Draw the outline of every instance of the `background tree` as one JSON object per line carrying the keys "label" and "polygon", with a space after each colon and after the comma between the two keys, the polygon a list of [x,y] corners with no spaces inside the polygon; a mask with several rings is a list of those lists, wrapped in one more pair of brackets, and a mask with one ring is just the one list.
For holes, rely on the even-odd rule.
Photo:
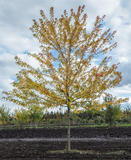
{"label": "background tree", "polygon": [[34,106],[27,109],[23,108],[21,110],[19,109],[15,109],[13,116],[14,124],[16,124],[18,126],[25,124],[30,124],[33,125],[34,123],[36,128],[38,124],[38,123],[42,122],[44,117],[44,113],[42,112],[41,108],[40,108],[36,106],[34,108]]}
{"label": "background tree", "polygon": [[124,122],[128,123],[131,123],[131,106],[129,105],[125,107],[124,108],[122,115],[122,122],[126,123]]}
{"label": "background tree", "polygon": [[[39,66],[37,69],[26,63],[22,61],[19,57],[15,57],[16,62],[22,69],[17,75],[17,81],[13,82],[14,89],[9,92],[4,92],[6,100],[9,100],[18,104],[25,106],[32,103],[32,104],[37,103],[45,108],[62,107],[67,107],[68,119],[67,150],[70,151],[70,110],[77,110],[80,108],[86,109],[88,106],[88,102],[92,101],[92,107],[99,109],[105,106],[109,102],[104,102],[100,104],[98,99],[104,94],[106,90],[116,86],[120,82],[122,77],[120,72],[116,71],[118,64],[107,65],[108,61],[110,61],[110,57],[105,55],[111,50],[116,47],[116,43],[113,39],[116,32],[109,29],[104,29],[103,21],[105,16],[101,18],[97,16],[95,21],[94,26],[90,32],[87,28],[86,22],[87,20],[87,15],[83,13],[85,6],[79,6],[76,13],[72,8],[69,15],[65,9],[64,12],[59,19],[54,17],[54,9],[52,6],[50,9],[50,17],[49,19],[45,16],[44,11],[40,10],[41,18],[37,21],[33,20],[34,23],[31,29],[35,38],[39,41],[41,49],[41,53],[28,54],[33,58],[39,62]],[[99,56],[99,64],[96,66],[91,66],[93,58]],[[120,103],[124,101],[123,99],[115,99],[114,103]]]}
{"label": "background tree", "polygon": [[1,106],[0,107],[0,123],[4,125],[6,124],[10,124],[11,120],[11,116],[8,108],[7,108],[3,105]]}
{"label": "background tree", "polygon": [[[116,124],[116,120],[120,120],[122,115],[122,112],[120,108],[120,104],[117,104],[113,106],[114,105],[108,104],[107,104],[105,112],[105,122],[109,124],[109,126],[112,126]],[[106,97],[103,99],[107,102],[112,102],[113,101],[113,97],[110,95]]]}

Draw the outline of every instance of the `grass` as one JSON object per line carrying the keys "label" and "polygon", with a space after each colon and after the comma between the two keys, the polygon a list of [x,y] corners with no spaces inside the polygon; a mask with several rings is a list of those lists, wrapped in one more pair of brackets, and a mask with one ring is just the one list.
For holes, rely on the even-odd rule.
{"label": "grass", "polygon": [[129,124],[119,124],[116,126],[128,126],[126,127],[131,126],[131,124],[127,123]]}
{"label": "grass", "polygon": [[[106,124],[100,124],[88,125],[88,124],[83,126],[88,127],[108,127],[110,125]],[[127,124],[122,123],[124,124],[117,124],[113,126],[116,127],[126,127],[131,126],[131,124],[127,123]]]}
{"label": "grass", "polygon": [[70,151],[69,152],[65,149],[63,150],[57,150],[47,151],[47,153],[53,153],[51,154],[56,153],[62,153],[60,154],[65,153],[73,153],[86,154],[93,154],[100,153],[93,150],[85,150],[87,151],[81,150],[73,149]]}
{"label": "grass", "polygon": [[[13,129],[18,128],[22,129],[29,128],[67,128],[67,126],[62,125],[58,124],[60,125],[51,124],[47,124],[41,125],[41,124],[36,127],[33,125],[24,125],[18,126],[12,125],[0,126],[0,129]],[[93,127],[109,127],[109,125],[104,123],[102,124],[82,124],[84,125],[80,124],[79,124],[75,126],[76,125],[72,126],[70,127],[72,128],[80,128],[84,127],[82,128]],[[131,127],[131,123],[127,123],[119,124],[119,123],[114,126],[112,127]]]}
{"label": "grass", "polygon": [[87,154],[99,154],[97,155],[104,154],[110,154],[108,155],[112,154],[117,155],[122,155],[124,153],[129,154],[127,152],[123,150],[113,151],[102,152],[98,151],[90,150],[78,150],[74,149],[76,150],[73,149],[69,152],[68,153],[66,149],[62,150],[56,150],[48,151],[46,152],[51,154],[56,153],[56,154],[59,153],[57,154],[71,153]]}

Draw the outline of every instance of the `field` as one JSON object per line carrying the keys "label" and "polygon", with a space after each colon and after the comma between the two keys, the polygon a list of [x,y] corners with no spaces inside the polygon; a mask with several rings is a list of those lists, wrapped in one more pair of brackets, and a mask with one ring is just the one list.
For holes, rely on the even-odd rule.
{"label": "field", "polygon": [[3,160],[9,159],[7,160],[23,160],[21,159],[28,160],[51,160],[74,159],[88,160],[86,159],[92,160],[111,159],[109,160],[121,159],[126,160],[131,159],[131,127],[115,127],[111,128],[103,127],[92,127],[88,128],[71,128],[71,141],[72,153],[66,153],[65,149],[66,143],[66,128],[60,128],[52,129],[54,128],[26,129],[16,129],[0,130],[0,155]]}

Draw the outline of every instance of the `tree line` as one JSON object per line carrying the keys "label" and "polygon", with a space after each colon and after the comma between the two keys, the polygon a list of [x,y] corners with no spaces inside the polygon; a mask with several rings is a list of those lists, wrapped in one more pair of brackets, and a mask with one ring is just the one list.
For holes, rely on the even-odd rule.
{"label": "tree line", "polygon": [[[8,110],[5,106],[1,106],[0,109],[0,125],[8,125],[13,124],[19,126],[23,125],[36,124],[41,124],[45,125],[45,126],[50,124],[55,125],[67,125],[68,123],[67,113],[66,111],[64,112],[56,111],[58,112],[44,112],[36,107],[26,110],[26,109],[18,109],[11,113],[9,109]],[[96,125],[104,125],[106,124],[110,126],[114,126],[119,124],[120,123],[124,124],[126,123],[131,124],[131,107],[127,106],[124,110],[122,110],[120,105],[116,105],[118,106],[108,106],[107,108],[100,110],[92,110],[82,111],[77,113],[73,112],[71,112],[71,125]]]}

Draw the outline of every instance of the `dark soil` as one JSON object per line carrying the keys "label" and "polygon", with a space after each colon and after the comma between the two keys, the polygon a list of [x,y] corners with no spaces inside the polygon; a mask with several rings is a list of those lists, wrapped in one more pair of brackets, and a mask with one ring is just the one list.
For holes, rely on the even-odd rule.
{"label": "dark soil", "polygon": [[[0,138],[34,138],[38,137],[38,138],[42,137],[51,138],[66,138],[67,133],[67,129],[65,128],[54,128],[56,129],[50,128],[41,128],[37,129],[6,129],[0,130]],[[114,127],[110,128],[106,127],[93,127],[91,128],[72,128],[71,131],[71,137],[83,138],[98,137],[131,137],[131,127]]]}
{"label": "dark soil", "polygon": [[18,130],[14,129],[10,130],[0,130],[0,160],[37,160],[75,160],[79,159],[84,160],[109,160],[107,159],[114,160],[131,160],[131,127],[127,127],[107,128],[99,127],[97,128],[75,128],[71,130],[71,136],[75,138],[71,138],[71,146],[73,150],[81,150],[85,152],[77,153],[49,153],[49,151],[55,151],[64,150],[66,146],[66,138],[61,138],[66,136],[66,129],[32,129]]}

